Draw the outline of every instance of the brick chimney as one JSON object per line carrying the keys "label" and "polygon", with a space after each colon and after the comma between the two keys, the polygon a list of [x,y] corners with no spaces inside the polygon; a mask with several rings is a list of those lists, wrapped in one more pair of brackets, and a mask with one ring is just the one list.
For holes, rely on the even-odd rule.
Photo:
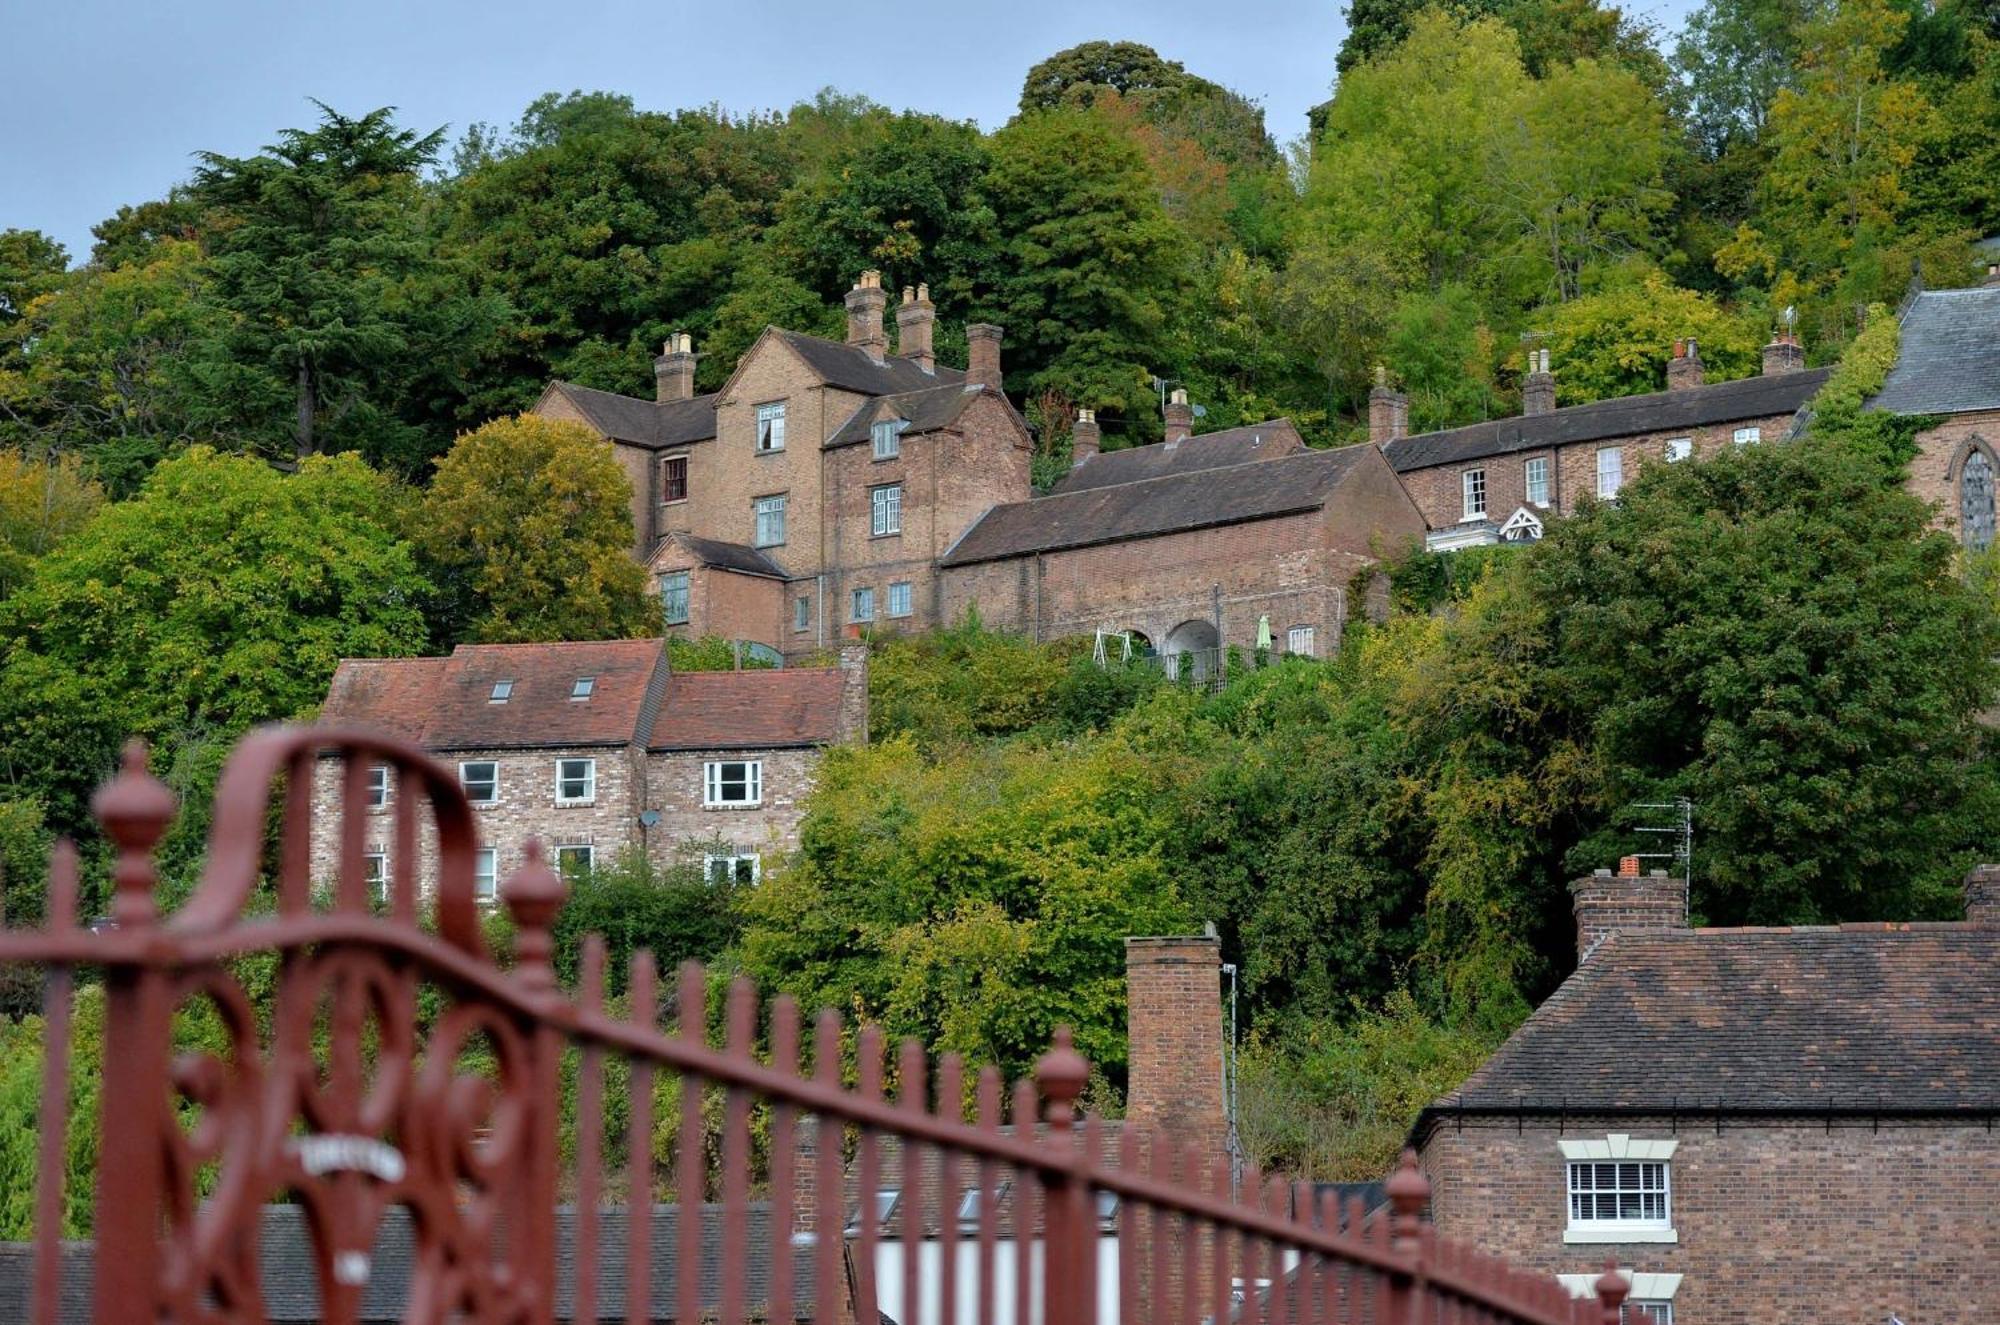
{"label": "brick chimney", "polygon": [[1762,374],[1768,376],[1798,371],[1805,367],[1805,357],[1802,346],[1794,333],[1787,330],[1778,333],[1762,349]]}
{"label": "brick chimney", "polygon": [[847,344],[863,349],[877,362],[883,361],[886,353],[886,338],[884,330],[884,314],[886,295],[881,286],[880,272],[872,269],[863,272],[845,298],[848,315]]}
{"label": "brick chimney", "polygon": [[1171,1133],[1179,1142],[1198,1142],[1204,1155],[1221,1155],[1226,1139],[1223,1092],[1223,1032],[1219,939],[1206,936],[1134,937],[1126,938],[1129,1062],[1127,1117],[1132,1123]]}
{"label": "brick chimney", "polygon": [[696,357],[692,350],[691,337],[685,333],[674,333],[665,342],[662,355],[655,360],[656,386],[656,401],[663,402],[692,399],[694,393]]}
{"label": "brick chimney", "polygon": [[1674,341],[1673,354],[1667,366],[1667,385],[1669,390],[1678,390],[1701,386],[1704,382],[1704,368],[1698,353],[1696,341],[1692,338]]}
{"label": "brick chimney", "polygon": [[1408,399],[1406,394],[1394,390],[1388,386],[1386,370],[1378,364],[1375,370],[1375,381],[1369,395],[1369,441],[1378,445],[1407,435],[1407,421]]}
{"label": "brick chimney", "polygon": [[1544,350],[1530,350],[1528,357],[1528,372],[1522,379],[1523,415],[1538,415],[1553,412],[1556,407],[1555,380],[1550,368],[1550,351]]}
{"label": "brick chimney", "polygon": [[1982,864],[1973,868],[1965,877],[1963,884],[1966,922],[1974,925],[2000,928],[2000,864]]}
{"label": "brick chimney", "polygon": [[1582,963],[1605,937],[1614,932],[1681,930],[1687,928],[1687,888],[1684,880],[1661,869],[1642,874],[1638,857],[1622,858],[1617,873],[1603,868],[1570,884],[1576,921],[1578,962]]}
{"label": "brick chimney", "polygon": [[1076,419],[1072,426],[1072,469],[1078,467],[1100,452],[1101,431],[1093,409],[1085,407],[1078,410]]}
{"label": "brick chimney", "polygon": [[968,356],[967,382],[984,385],[997,392],[1003,389],[1001,354],[1003,330],[1000,326],[986,323],[967,324]]}
{"label": "brick chimney", "polygon": [[2000,262],[1988,263],[1985,280],[1981,283],[1983,288],[1991,288],[2000,287]]}
{"label": "brick chimney", "polygon": [[919,284],[913,292],[908,286],[904,288],[896,316],[898,331],[898,355],[913,361],[927,373],[935,371],[934,345],[935,309],[930,299],[927,284]]}
{"label": "brick chimney", "polygon": [[1164,407],[1165,439],[1166,443],[1176,443],[1191,436],[1193,428],[1193,411],[1185,389],[1177,387],[1171,391]]}
{"label": "brick chimney", "polygon": [[869,713],[869,648],[864,642],[841,643],[837,650],[838,666],[841,673],[841,693],[836,732],[838,740],[864,744],[868,741]]}

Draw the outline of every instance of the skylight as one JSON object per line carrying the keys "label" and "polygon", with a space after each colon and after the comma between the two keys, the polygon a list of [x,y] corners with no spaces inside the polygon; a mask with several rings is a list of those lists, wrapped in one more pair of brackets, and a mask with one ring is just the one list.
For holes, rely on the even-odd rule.
{"label": "skylight", "polygon": [[584,676],[576,679],[573,686],[570,698],[574,700],[589,700],[594,692],[595,676]]}
{"label": "skylight", "polygon": [[488,702],[495,704],[502,704],[510,700],[515,682],[510,679],[495,681]]}

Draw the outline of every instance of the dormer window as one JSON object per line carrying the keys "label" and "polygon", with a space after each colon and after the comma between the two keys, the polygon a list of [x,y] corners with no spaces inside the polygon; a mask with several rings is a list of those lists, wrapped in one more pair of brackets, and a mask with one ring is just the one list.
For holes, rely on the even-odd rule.
{"label": "dormer window", "polygon": [[584,676],[578,678],[574,681],[570,698],[574,701],[587,701],[593,696],[595,681],[594,676]]}
{"label": "dormer window", "polygon": [[783,451],[785,444],[785,403],[781,401],[756,406],[756,450],[760,453]]}
{"label": "dormer window", "polygon": [[489,704],[503,704],[509,702],[515,684],[512,679],[496,681],[493,685],[489,698]]}
{"label": "dormer window", "polygon": [[907,421],[900,418],[891,418],[876,421],[871,428],[873,457],[876,461],[897,458],[900,454],[900,435],[907,426]]}

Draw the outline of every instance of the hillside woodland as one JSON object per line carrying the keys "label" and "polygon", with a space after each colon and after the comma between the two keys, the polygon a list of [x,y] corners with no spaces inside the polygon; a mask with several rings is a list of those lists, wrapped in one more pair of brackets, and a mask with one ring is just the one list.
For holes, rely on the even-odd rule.
{"label": "hillside woodland", "polygon": [[[458,642],[644,635],[657,627],[634,564],[624,476],[586,432],[520,414],[552,376],[650,396],[650,358],[669,331],[693,333],[707,390],[767,323],[838,334],[840,295],[864,266],[932,290],[946,359],[967,318],[1004,325],[1008,387],[1036,430],[1043,476],[1068,464],[1063,419],[1095,405],[1112,446],[1158,436],[1160,377],[1186,386],[1212,428],[1289,413],[1317,446],[1350,442],[1376,363],[1408,388],[1418,429],[1514,412],[1526,348],[1551,348],[1564,403],[1658,388],[1670,341],[1697,335],[1712,378],[1755,372],[1757,347],[1790,308],[1815,362],[1838,363],[1805,440],[1645,472],[1527,547],[1392,560],[1396,612],[1322,660],[1249,659],[1216,695],[1091,661],[1088,641],[1025,642],[967,622],[935,635],[874,640],[874,742],[829,754],[796,858],[744,890],[624,862],[577,881],[561,968],[585,924],[674,960],[693,956],[1018,1072],[1063,1021],[1098,1065],[1091,1106],[1119,1109],[1124,1067],[1120,937],[1216,923],[1241,974],[1242,1129],[1256,1159],[1320,1176],[1373,1176],[1421,1104],[1452,1087],[1573,965],[1565,880],[1633,849],[1644,802],[1695,803],[1694,911],[1715,924],[1952,916],[1957,875],[2000,842],[2000,782],[1987,728],[2000,636],[1991,568],[1961,555],[1899,484],[1912,426],[1859,411],[1895,356],[1894,304],[1911,279],[1964,285],[2000,211],[2000,7],[1956,0],[1712,0],[1672,39],[1587,0],[1479,0],[1443,9],[1356,0],[1332,95],[1301,142],[1273,142],[1256,105],[1142,45],[1095,41],[1028,70],[1017,116],[994,131],[829,93],[780,113],[647,110],[612,92],[542,96],[510,127],[446,132],[332,107],[248,159],[206,155],[185,185],[103,221],[87,256],[28,231],[0,233],[0,861],[9,921],[32,922],[52,836],[79,837],[101,906],[104,858],[85,807],[127,733],[142,734],[186,810],[164,848],[169,888],[188,888],[219,760],[252,724],[311,715],[340,656],[434,653]],[[29,978],[0,979],[0,1191],[27,1192],[38,1028]],[[726,645],[679,647],[676,666],[729,665]],[[0,1238],[26,1216],[0,1200]]]}

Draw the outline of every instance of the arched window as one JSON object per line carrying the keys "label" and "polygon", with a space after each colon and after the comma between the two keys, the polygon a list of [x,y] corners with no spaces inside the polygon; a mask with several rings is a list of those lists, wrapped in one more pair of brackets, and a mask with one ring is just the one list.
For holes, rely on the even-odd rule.
{"label": "arched window", "polygon": [[1985,550],[1993,544],[1995,533],[1995,474],[1992,462],[1983,449],[1975,448],[1967,455],[1960,476],[1960,513],[1961,535],[1964,545],[1973,550]]}

